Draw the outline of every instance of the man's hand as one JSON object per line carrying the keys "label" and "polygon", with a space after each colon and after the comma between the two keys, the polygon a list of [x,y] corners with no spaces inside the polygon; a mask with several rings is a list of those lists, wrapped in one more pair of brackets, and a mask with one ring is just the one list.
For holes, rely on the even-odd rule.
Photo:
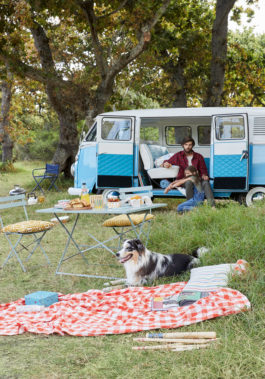
{"label": "man's hand", "polygon": [[168,162],[164,162],[161,166],[165,168],[169,168],[173,166]]}
{"label": "man's hand", "polygon": [[206,175],[202,175],[202,179],[206,181],[209,181],[209,177]]}

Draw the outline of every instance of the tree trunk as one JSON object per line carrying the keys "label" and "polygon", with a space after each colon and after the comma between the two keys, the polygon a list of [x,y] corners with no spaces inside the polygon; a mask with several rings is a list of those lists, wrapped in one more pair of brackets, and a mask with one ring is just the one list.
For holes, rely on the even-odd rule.
{"label": "tree trunk", "polygon": [[216,15],[213,26],[212,33],[212,56],[211,65],[210,80],[207,92],[207,96],[204,102],[203,101],[203,106],[208,107],[215,106],[220,106],[222,100],[222,96],[225,76],[225,68],[227,53],[227,44],[228,22],[228,17],[230,12],[234,5],[236,0],[217,0],[216,7]]}
{"label": "tree trunk", "polygon": [[175,94],[175,98],[172,104],[172,106],[177,108],[182,107],[187,107],[186,86],[186,80],[184,76],[184,70],[183,65],[181,60],[180,59],[177,65],[173,74],[173,78],[177,86]]}
{"label": "tree trunk", "polygon": [[70,111],[63,110],[65,111],[61,113],[57,112],[59,120],[60,125],[59,142],[55,153],[53,157],[53,163],[60,165],[60,171],[64,172],[66,179],[71,177],[70,169],[73,162],[75,161],[75,157],[78,149],[78,134],[77,132],[75,115]]}
{"label": "tree trunk", "polygon": [[7,70],[7,80],[2,80],[2,100],[1,109],[0,132],[0,141],[2,144],[2,162],[4,163],[12,161],[13,153],[13,148],[14,144],[10,137],[8,132],[9,120],[9,113],[11,104],[12,92],[12,77],[11,73]]}

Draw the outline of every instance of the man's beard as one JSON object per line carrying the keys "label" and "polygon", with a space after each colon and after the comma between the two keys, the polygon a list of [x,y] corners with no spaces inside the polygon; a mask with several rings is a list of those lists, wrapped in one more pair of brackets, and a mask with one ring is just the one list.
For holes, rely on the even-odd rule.
{"label": "man's beard", "polygon": [[184,152],[188,154],[192,152],[192,148],[188,150],[186,149],[184,149]]}

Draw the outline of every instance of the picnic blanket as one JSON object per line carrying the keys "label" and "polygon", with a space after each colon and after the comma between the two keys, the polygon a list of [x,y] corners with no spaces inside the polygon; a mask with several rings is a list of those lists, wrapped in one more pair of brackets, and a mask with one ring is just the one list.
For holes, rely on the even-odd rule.
{"label": "picnic blanket", "polygon": [[179,283],[167,284],[154,287],[131,287],[106,293],[99,290],[90,290],[84,293],[71,294],[65,295],[59,294],[59,302],[48,307],[45,311],[38,313],[16,313],[16,307],[25,304],[24,299],[20,299],[14,302],[0,305],[0,335],[14,335],[26,332],[49,334],[57,333],[61,335],[90,336],[127,333],[160,328],[176,328],[221,316],[225,316],[241,312],[250,308],[250,303],[246,297],[238,291],[227,288],[221,288],[191,305],[168,311],[151,311],[150,304],[152,296],[169,296],[181,292],[186,284],[184,281]]}

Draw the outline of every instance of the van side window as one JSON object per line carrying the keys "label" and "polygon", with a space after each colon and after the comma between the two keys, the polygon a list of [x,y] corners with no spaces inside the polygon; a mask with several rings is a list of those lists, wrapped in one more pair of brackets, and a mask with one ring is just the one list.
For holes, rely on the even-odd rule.
{"label": "van side window", "polygon": [[244,139],[245,136],[244,119],[242,116],[231,116],[227,117],[217,117],[216,120],[216,137],[218,140],[233,139]]}
{"label": "van side window", "polygon": [[166,126],[165,132],[166,134],[166,141],[167,145],[181,145],[183,138],[188,136],[191,137],[192,135],[192,130],[190,126]]}
{"label": "van side window", "polygon": [[201,125],[197,127],[198,139],[198,144],[201,145],[210,145],[211,127],[210,125]]}
{"label": "van side window", "polygon": [[88,141],[92,142],[95,141],[96,141],[97,127],[97,123],[95,123],[90,130],[87,135],[85,140]]}
{"label": "van side window", "polygon": [[132,127],[131,123],[131,119],[111,118],[103,118],[102,123],[101,131],[101,135],[102,139],[107,140],[114,140],[127,141],[131,139],[131,131]]}
{"label": "van side window", "polygon": [[140,137],[141,141],[155,144],[155,143],[159,144],[159,128],[157,127],[142,127],[140,130]]}

